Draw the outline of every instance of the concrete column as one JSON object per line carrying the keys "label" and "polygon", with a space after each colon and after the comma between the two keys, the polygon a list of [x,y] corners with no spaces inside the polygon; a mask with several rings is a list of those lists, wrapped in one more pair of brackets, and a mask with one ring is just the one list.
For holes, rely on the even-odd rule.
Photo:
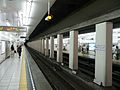
{"label": "concrete column", "polygon": [[45,45],[45,56],[48,56],[49,45],[49,41],[47,37],[45,41],[46,42]]}
{"label": "concrete column", "polygon": [[[7,58],[8,50],[7,52],[8,44],[7,46],[7,41],[3,41],[5,42],[5,59]],[[17,50],[16,48],[15,50]],[[17,46],[17,45],[16,44],[16,46]]]}
{"label": "concrete column", "polygon": [[43,40],[42,38],[42,54],[44,54],[45,50],[44,38]]}
{"label": "concrete column", "polygon": [[62,34],[58,34],[57,37],[57,62],[58,62],[62,63],[63,61],[63,51],[62,53],[63,49],[63,35]]}
{"label": "concrete column", "polygon": [[70,69],[77,70],[78,68],[78,31],[70,31],[70,43],[69,56],[69,67]]}
{"label": "concrete column", "polygon": [[50,38],[50,58],[54,58],[54,37],[52,35]]}
{"label": "concrete column", "polygon": [[95,65],[95,77],[94,82],[98,84],[98,85],[107,86],[112,86],[112,30],[113,26],[112,23],[108,22],[102,22],[104,23],[96,24],[96,50]]}
{"label": "concrete column", "polygon": [[42,39],[40,39],[40,53],[42,53]]}
{"label": "concrete column", "polygon": [[41,53],[43,53],[43,43],[42,45],[43,41],[41,38]]}

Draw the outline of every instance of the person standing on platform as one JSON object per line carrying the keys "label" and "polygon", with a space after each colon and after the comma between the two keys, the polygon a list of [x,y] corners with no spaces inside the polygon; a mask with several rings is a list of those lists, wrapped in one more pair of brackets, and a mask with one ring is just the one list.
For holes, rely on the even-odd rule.
{"label": "person standing on platform", "polygon": [[116,60],[120,59],[119,58],[120,51],[117,45],[115,50],[116,56]]}
{"label": "person standing on platform", "polygon": [[11,56],[14,56],[14,47],[12,43],[11,48]]}
{"label": "person standing on platform", "polygon": [[21,44],[19,47],[17,44],[17,51],[20,59],[21,55],[21,50],[22,52]]}
{"label": "person standing on platform", "polygon": [[89,43],[86,48],[87,54],[89,54]]}

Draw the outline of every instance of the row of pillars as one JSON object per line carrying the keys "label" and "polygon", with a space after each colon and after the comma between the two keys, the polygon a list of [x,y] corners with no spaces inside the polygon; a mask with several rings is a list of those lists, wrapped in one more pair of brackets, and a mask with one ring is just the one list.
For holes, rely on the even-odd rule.
{"label": "row of pillars", "polygon": [[[104,23],[96,24],[96,48],[95,65],[95,75],[94,82],[100,85],[107,86],[112,86],[112,25],[113,27],[112,23],[108,22],[102,22]],[[70,42],[69,59],[69,68],[73,70],[77,70],[78,68],[78,31],[72,30],[74,31],[70,31]],[[40,41],[40,52],[46,56],[48,56],[48,54],[50,58],[54,58],[54,38],[52,35],[50,38],[50,56],[48,53],[49,51],[49,40],[48,38],[42,39]],[[62,63],[63,61],[63,36],[62,34],[58,34],[57,37],[57,62]]]}

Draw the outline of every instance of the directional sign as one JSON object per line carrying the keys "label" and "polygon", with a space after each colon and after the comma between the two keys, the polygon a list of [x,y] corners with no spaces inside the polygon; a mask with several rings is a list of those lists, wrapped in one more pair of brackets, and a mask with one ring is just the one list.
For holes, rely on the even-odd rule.
{"label": "directional sign", "polygon": [[18,31],[20,30],[16,27],[6,26],[0,26],[0,31]]}

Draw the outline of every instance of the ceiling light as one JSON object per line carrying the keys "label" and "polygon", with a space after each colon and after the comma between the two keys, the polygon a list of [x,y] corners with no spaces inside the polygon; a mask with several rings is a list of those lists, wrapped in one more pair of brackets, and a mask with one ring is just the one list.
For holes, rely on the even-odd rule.
{"label": "ceiling light", "polygon": [[32,2],[34,0],[28,0],[28,2]]}
{"label": "ceiling light", "polygon": [[8,22],[6,22],[7,27],[8,26],[10,26],[12,25]]}
{"label": "ceiling light", "polygon": [[27,25],[28,23],[31,11],[33,0],[28,0],[26,1],[24,6],[27,6],[24,8],[23,17],[23,25]]}
{"label": "ceiling light", "polygon": [[46,21],[50,21],[53,17],[52,15],[48,15],[45,19]]}
{"label": "ceiling light", "polygon": [[48,15],[45,19],[46,21],[50,21],[53,17],[54,16],[50,14],[50,0],[48,0]]}
{"label": "ceiling light", "polygon": [[48,15],[48,19],[51,20],[52,18],[52,16]]}

